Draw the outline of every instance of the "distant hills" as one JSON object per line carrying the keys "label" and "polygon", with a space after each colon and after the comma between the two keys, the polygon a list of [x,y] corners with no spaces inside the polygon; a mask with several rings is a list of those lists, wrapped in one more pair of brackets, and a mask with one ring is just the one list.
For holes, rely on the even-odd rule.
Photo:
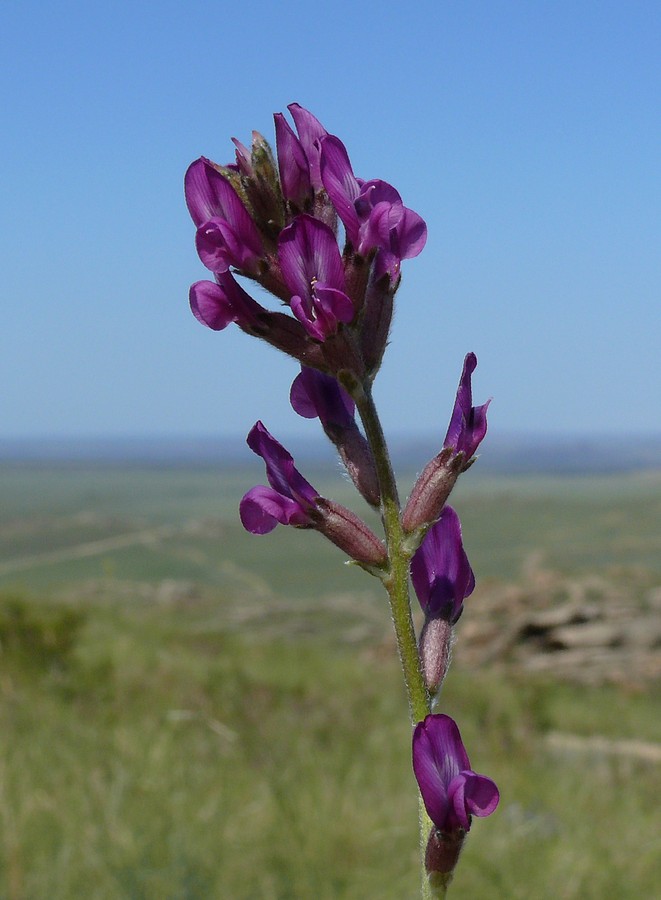
{"label": "distant hills", "polygon": [[[487,473],[550,473],[566,474],[623,472],[661,469],[661,435],[610,436],[501,435],[490,433],[480,449],[480,471]],[[0,439],[0,463],[73,464],[80,463],[141,464],[161,466],[240,465],[250,464],[255,459],[242,438],[199,437],[188,437]],[[397,467],[419,470],[440,448],[441,436],[396,437],[390,444]],[[332,446],[321,438],[313,440],[295,437],[283,441],[298,461],[316,466],[335,459]]]}

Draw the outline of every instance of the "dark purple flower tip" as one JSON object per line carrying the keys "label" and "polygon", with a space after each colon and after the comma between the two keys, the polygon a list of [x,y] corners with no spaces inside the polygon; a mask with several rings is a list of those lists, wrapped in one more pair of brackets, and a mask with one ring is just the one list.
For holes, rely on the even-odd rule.
{"label": "dark purple flower tip", "polygon": [[239,172],[245,176],[250,177],[254,176],[254,170],[252,165],[251,152],[245,145],[236,138],[231,138],[232,142],[235,146],[236,168]]}
{"label": "dark purple flower tip", "polygon": [[307,418],[319,418],[325,428],[329,427],[344,428],[354,426],[355,403],[333,376],[303,366],[299,375],[295,378],[290,391],[290,401],[293,408],[300,416]]}
{"label": "dark purple flower tip", "polygon": [[460,520],[452,507],[445,505],[437,522],[430,528],[411,561],[411,577],[418,599],[427,619],[442,617],[454,625],[462,613],[464,599],[471,594],[475,586],[474,575],[463,547]]}
{"label": "dark purple flower tip", "polygon": [[262,241],[256,226],[240,198],[230,183],[208,159],[200,158],[190,165],[185,176],[185,195],[188,208],[197,229],[196,242],[202,262],[213,271],[224,271],[231,265],[248,270],[252,269],[263,254]]}
{"label": "dark purple flower tip", "polygon": [[320,221],[308,215],[300,215],[286,228],[281,232],[279,239],[279,259],[283,278],[291,294],[290,304],[292,311],[312,337],[322,341],[336,332],[340,323],[349,323],[353,318],[355,313],[352,301],[345,292],[345,278],[339,249],[332,230]]}
{"label": "dark purple flower tip", "polygon": [[241,521],[245,528],[252,533],[263,534],[272,530],[277,523],[312,528],[316,501],[319,497],[318,493],[303,477],[295,467],[292,456],[268,431],[259,420],[248,434],[247,442],[250,448],[264,460],[270,488],[258,486],[249,491],[242,500],[240,506]]}
{"label": "dark purple flower tip", "polygon": [[200,322],[213,330],[222,330],[233,321],[245,330],[249,330],[258,323],[259,315],[265,311],[236,281],[229,271],[216,274],[217,283],[206,281],[200,281],[193,284],[190,289],[190,304],[193,314]]}
{"label": "dark purple flower tip", "polygon": [[440,832],[450,834],[460,829],[466,832],[470,829],[472,815],[484,817],[490,815],[497,807],[499,800],[499,790],[492,780],[471,770],[469,760],[456,724],[448,715],[429,715],[415,727],[413,737],[413,769],[427,811],[433,823]]}
{"label": "dark purple flower tip", "polygon": [[309,162],[301,142],[281,112],[274,114],[278,165],[283,196],[301,208],[306,200],[311,196],[312,190]]}
{"label": "dark purple flower tip", "polygon": [[472,406],[472,390],[471,377],[477,365],[477,356],[471,352],[466,355],[461,376],[451,419],[443,446],[445,448],[453,448],[456,453],[462,452],[467,462],[473,456],[487,431],[487,410],[491,400],[478,407]]}
{"label": "dark purple flower tip", "polygon": [[288,109],[295,123],[301,145],[308,161],[310,181],[315,192],[320,192],[323,188],[320,172],[320,140],[328,133],[314,115],[297,103],[288,104]]}

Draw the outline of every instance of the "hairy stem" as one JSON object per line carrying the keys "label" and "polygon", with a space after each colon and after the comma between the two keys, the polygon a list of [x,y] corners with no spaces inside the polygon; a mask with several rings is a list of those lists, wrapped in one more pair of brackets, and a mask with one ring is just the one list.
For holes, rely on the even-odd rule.
{"label": "hairy stem", "polygon": [[[430,698],[421,669],[416,638],[411,612],[408,578],[410,555],[405,549],[397,487],[385,438],[371,392],[371,386],[367,384],[352,392],[374,457],[381,496],[381,509],[389,560],[389,569],[382,581],[388,593],[400,660],[403,671],[412,726],[424,719],[431,710]],[[422,866],[422,898],[426,900],[445,896],[445,891],[438,893],[429,883],[424,864],[427,840],[432,824],[419,797],[420,846]]]}
{"label": "hairy stem", "polygon": [[430,711],[430,699],[421,670],[415,633],[411,613],[408,583],[409,555],[404,548],[404,536],[400,518],[400,506],[396,483],[383,431],[369,386],[363,386],[360,392],[356,391],[354,396],[375,461],[381,496],[381,509],[390,566],[382,580],[389,596],[392,616],[406,687],[412,724],[422,720]]}

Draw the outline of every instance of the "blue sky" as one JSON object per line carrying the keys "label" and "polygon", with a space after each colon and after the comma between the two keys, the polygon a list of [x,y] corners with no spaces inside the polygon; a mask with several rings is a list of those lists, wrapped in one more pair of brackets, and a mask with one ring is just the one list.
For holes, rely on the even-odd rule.
{"label": "blue sky", "polygon": [[661,431],[660,318],[661,270],[661,5],[657,2],[455,2],[424,0],[414,5],[362,0],[323,3],[73,2],[7,1],[0,10],[0,103],[3,110],[0,286],[6,319],[0,338],[0,437],[244,434],[258,417],[277,435],[312,434],[315,425],[294,415],[286,399],[296,364],[232,328],[214,334],[195,322],[186,305],[189,283],[204,277],[183,200],[182,178],[189,161],[203,154],[225,163],[232,158],[231,135],[248,142],[252,128],[272,137],[272,113],[297,100],[346,143],[357,175],[386,179],[428,223],[429,239],[422,256],[405,263],[392,338],[375,390],[387,429],[394,433],[445,431],[464,354],[473,349],[480,360],[473,387],[478,403],[493,395],[489,428],[503,432],[635,434]]}

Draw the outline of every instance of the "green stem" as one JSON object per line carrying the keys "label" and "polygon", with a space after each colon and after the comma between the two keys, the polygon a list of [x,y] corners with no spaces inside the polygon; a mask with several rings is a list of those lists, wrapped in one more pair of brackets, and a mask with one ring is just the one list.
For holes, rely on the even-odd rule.
{"label": "green stem", "polygon": [[420,666],[417,644],[411,613],[408,583],[408,575],[410,556],[404,549],[404,537],[400,517],[400,506],[396,483],[384,435],[369,385],[365,385],[353,393],[374,458],[381,496],[381,509],[389,560],[388,572],[383,576],[383,582],[389,596],[392,615],[400,658],[404,675],[412,724],[419,722],[430,712],[430,700]]}
{"label": "green stem", "polygon": [[[430,698],[421,669],[415,632],[411,612],[408,581],[410,554],[404,549],[404,535],[401,523],[400,506],[396,482],[380,420],[372,397],[370,384],[365,384],[352,391],[375,462],[381,497],[381,509],[389,561],[388,573],[382,579],[388,593],[400,660],[403,671],[412,726],[424,719],[431,710]],[[420,796],[419,799],[420,846],[422,870],[422,900],[432,900],[445,897],[445,890],[440,893],[430,884],[424,864],[427,841],[432,825]]]}

